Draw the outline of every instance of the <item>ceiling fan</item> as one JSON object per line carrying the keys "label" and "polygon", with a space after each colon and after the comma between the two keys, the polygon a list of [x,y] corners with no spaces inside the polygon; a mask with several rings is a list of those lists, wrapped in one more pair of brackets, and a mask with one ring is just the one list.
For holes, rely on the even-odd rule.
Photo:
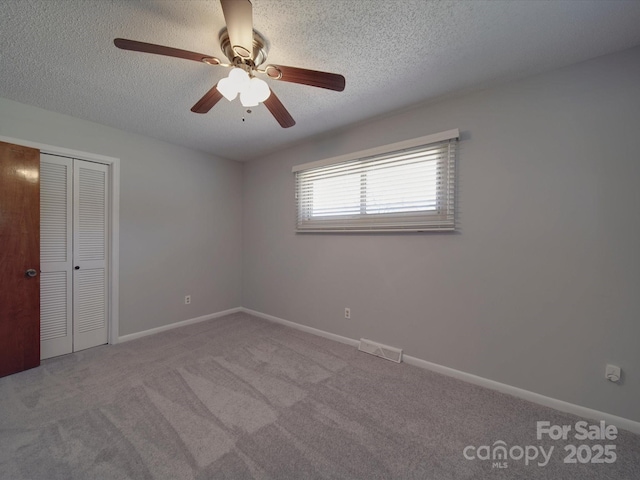
{"label": "ceiling fan", "polygon": [[253,29],[251,0],[220,0],[227,27],[220,32],[220,47],[231,63],[224,63],[214,56],[154,44],[119,38],[114,39],[115,46],[121,49],[168,56],[232,68],[229,77],[222,79],[201,98],[190,110],[196,113],[205,114],[224,97],[231,101],[239,94],[243,106],[248,107],[257,105],[262,102],[282,127],[287,128],[295,125],[295,121],[275,94],[264,81],[256,77],[256,73],[264,74],[270,79],[318,87],[336,91],[343,91],[345,87],[345,79],[342,75],[287,66],[267,64],[264,68],[258,68],[266,61],[268,50],[266,39]]}

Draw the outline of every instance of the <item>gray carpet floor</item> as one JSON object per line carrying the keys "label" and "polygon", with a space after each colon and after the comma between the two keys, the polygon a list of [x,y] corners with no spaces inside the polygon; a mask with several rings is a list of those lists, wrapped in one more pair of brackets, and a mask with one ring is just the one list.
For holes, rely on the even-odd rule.
{"label": "gray carpet floor", "polygon": [[[100,347],[44,361],[41,367],[0,379],[0,478],[5,479],[410,479],[640,479],[640,436],[622,430],[614,441],[536,440],[536,422],[545,420],[557,425],[575,425],[579,418],[405,364],[396,364],[359,352],[355,348],[239,313],[116,345]],[[566,444],[588,445],[581,450],[582,460],[597,456],[597,444],[615,444],[615,463],[564,463]],[[483,457],[501,440],[513,455],[495,465],[493,460],[464,458],[465,446],[469,456]],[[528,462],[518,456],[529,447],[530,458],[535,448],[539,458]],[[545,466],[539,447],[552,452]]]}

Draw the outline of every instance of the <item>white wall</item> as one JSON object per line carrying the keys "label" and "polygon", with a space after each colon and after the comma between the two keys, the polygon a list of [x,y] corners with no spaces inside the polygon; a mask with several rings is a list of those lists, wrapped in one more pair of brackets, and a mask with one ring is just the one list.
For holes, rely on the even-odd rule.
{"label": "white wall", "polygon": [[[241,257],[242,165],[164,142],[0,98],[0,135],[60,147],[121,158],[120,233],[120,284],[119,335],[125,335],[240,306],[241,298]],[[192,305],[184,305],[185,294],[192,294]]]}
{"label": "white wall", "polygon": [[[515,83],[378,119],[246,164],[242,165],[152,139],[0,98],[0,135],[121,158],[120,332],[121,336],[242,305],[272,315],[353,338],[366,337],[400,347],[413,356],[535,392],[635,420],[640,420],[640,253],[640,160],[640,49],[634,49]],[[295,235],[292,165],[450,129],[459,127],[463,135],[459,156],[459,232],[455,234],[325,235]],[[624,367],[624,385],[608,384],[602,377],[607,361]],[[343,320],[343,308],[352,308],[352,320]],[[183,295],[192,294],[193,304],[183,306]]]}
{"label": "white wall", "polygon": [[[555,398],[638,421],[640,417],[640,162],[640,49],[636,48],[533,78],[378,119],[245,164],[244,175],[243,307],[352,338],[364,337],[403,348],[409,355]],[[294,234],[294,185],[290,166],[450,129],[459,128],[462,133],[458,165],[459,231],[455,234]],[[621,387],[603,379],[607,362],[620,365],[626,374]],[[344,307],[351,307],[352,320],[343,319]]]}

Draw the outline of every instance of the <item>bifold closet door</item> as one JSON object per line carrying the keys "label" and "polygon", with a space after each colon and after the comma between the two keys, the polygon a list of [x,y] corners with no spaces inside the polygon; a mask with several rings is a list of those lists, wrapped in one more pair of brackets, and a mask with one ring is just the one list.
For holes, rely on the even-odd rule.
{"label": "bifold closet door", "polygon": [[108,201],[108,166],[84,161],[74,160],[73,185],[74,204],[73,237],[73,334],[74,351],[108,343],[108,306],[107,255]]}
{"label": "bifold closet door", "polygon": [[41,358],[44,359],[73,352],[72,309],[72,224],[73,220],[72,197],[73,160],[69,158],[40,154],[40,284],[40,313],[41,317],[40,326]]}
{"label": "bifold closet door", "polygon": [[101,164],[42,154],[40,179],[41,185],[41,293],[41,358],[44,359],[108,343],[108,286],[107,277],[108,167]]}

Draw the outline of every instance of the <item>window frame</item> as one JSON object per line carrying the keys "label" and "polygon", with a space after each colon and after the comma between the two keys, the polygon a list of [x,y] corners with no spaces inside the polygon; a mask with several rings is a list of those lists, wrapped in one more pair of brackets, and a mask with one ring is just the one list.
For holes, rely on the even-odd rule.
{"label": "window frame", "polygon": [[[296,233],[352,233],[456,231],[455,199],[456,148],[459,137],[459,129],[453,129],[447,131],[335,157],[299,165],[292,167],[295,183],[296,217]],[[366,200],[363,200],[361,191],[360,214],[327,216],[329,221],[312,220],[312,205],[306,204],[300,200],[303,184],[299,177],[305,173],[324,167],[375,161],[376,157],[389,158],[389,154],[406,151],[450,141],[446,160],[438,160],[438,167],[445,171],[446,181],[436,183],[436,213],[424,213],[425,209],[408,212],[366,214]],[[376,221],[372,221],[374,215]]]}

